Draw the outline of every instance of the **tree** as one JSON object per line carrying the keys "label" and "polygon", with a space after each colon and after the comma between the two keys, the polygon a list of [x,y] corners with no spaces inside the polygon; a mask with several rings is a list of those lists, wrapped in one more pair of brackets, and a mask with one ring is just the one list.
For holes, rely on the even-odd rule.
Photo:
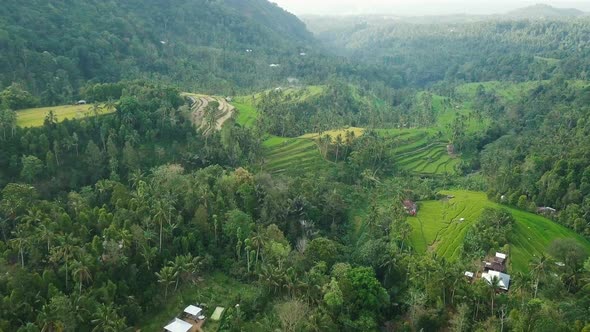
{"label": "tree", "polygon": [[71,331],[75,331],[77,326],[76,311],[72,304],[71,300],[66,296],[62,294],[54,295],[50,300],[49,303],[44,305],[37,319],[37,322],[41,328],[41,331],[52,332]]}
{"label": "tree", "polygon": [[92,275],[90,269],[87,265],[82,262],[78,261],[74,261],[72,264],[72,271],[73,279],[77,281],[79,284],[79,291],[81,295],[82,291],[83,284],[92,281]]}
{"label": "tree", "polygon": [[293,299],[289,301],[280,303],[275,306],[275,309],[280,320],[284,331],[289,332],[300,331],[304,321],[301,317],[306,317],[309,310],[308,305],[301,301]]}
{"label": "tree", "polygon": [[329,284],[324,287],[324,301],[329,308],[334,312],[338,312],[343,305],[344,301],[343,294],[340,288],[338,281],[333,277]]}
{"label": "tree", "polygon": [[174,261],[169,261],[169,266],[172,267],[176,275],[175,290],[176,291],[179,285],[181,279],[186,281],[194,275],[197,271],[201,258],[199,257],[194,257],[190,254],[180,256],[176,256]]}
{"label": "tree", "polygon": [[38,158],[34,156],[23,156],[21,159],[22,165],[21,176],[29,183],[31,183],[42,173],[44,166],[43,162]]}
{"label": "tree", "polygon": [[77,255],[80,250],[80,246],[77,246],[77,241],[72,234],[66,234],[58,237],[58,245],[52,248],[50,255],[50,261],[55,263],[59,262],[63,262],[65,266],[65,284],[66,290],[68,289],[69,271],[69,264],[72,259]]}
{"label": "tree", "polygon": [[462,332],[469,331],[470,319],[469,315],[470,313],[469,306],[463,302],[457,309],[457,311],[450,321],[451,331],[456,332]]}
{"label": "tree", "polygon": [[509,318],[512,324],[513,330],[516,331],[529,332],[536,331],[541,319],[543,314],[542,311],[543,301],[539,299],[531,299],[524,305],[519,309],[515,309],[510,312]]}
{"label": "tree", "polygon": [[549,267],[550,261],[545,255],[541,255],[541,256],[537,258],[532,262],[530,264],[532,269],[531,272],[535,277],[535,283],[534,298],[538,297],[537,296],[540,281],[546,274]]}
{"label": "tree", "polygon": [[114,307],[110,305],[102,303],[98,305],[98,306],[91,322],[94,326],[91,332],[118,332],[126,330],[125,318],[121,318]]}
{"label": "tree", "polygon": [[27,91],[19,84],[14,83],[0,93],[0,105],[2,105],[6,108],[14,110],[18,110],[28,108],[32,108],[37,106],[39,102],[36,98]]}
{"label": "tree", "polygon": [[173,196],[169,195],[164,195],[163,197],[155,198],[152,204],[152,211],[153,217],[159,226],[159,244],[158,249],[161,254],[162,249],[163,235],[163,228],[164,222],[171,223],[172,219],[172,213],[175,209],[174,206],[175,200]]}
{"label": "tree", "polygon": [[178,275],[178,272],[175,271],[173,267],[169,266],[165,266],[159,271],[161,272],[156,272],[156,275],[158,279],[158,283],[162,284],[164,286],[165,292],[165,301],[167,300],[168,294],[169,286],[175,283]]}
{"label": "tree", "polygon": [[500,287],[500,279],[495,276],[494,275],[488,283],[490,291],[491,303],[491,311],[492,315],[495,315],[494,306],[495,299],[498,291]]}
{"label": "tree", "polygon": [[18,250],[21,263],[21,267],[24,268],[24,260],[25,250],[31,246],[31,240],[29,236],[28,230],[26,225],[19,225],[14,233],[14,238],[9,241],[10,245],[14,248]]}

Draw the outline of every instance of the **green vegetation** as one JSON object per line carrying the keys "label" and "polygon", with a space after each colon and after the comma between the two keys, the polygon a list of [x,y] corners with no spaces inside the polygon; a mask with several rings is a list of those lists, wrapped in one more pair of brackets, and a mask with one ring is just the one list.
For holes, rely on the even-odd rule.
{"label": "green vegetation", "polygon": [[263,144],[267,148],[264,155],[264,169],[272,173],[283,173],[288,171],[295,172],[315,172],[327,167],[331,164],[323,158],[321,154],[318,146],[315,140],[303,138],[289,139],[285,139],[271,138]]}
{"label": "green vegetation", "polygon": [[[424,19],[355,18],[324,19],[320,41],[313,39],[300,20],[266,0],[174,0],[78,1],[6,0],[0,12],[0,331],[30,332],[159,331],[188,304],[203,305],[208,319],[217,305],[226,308],[219,322],[207,321],[203,330],[224,332],[323,331],[555,331],[580,332],[590,329],[590,101],[588,40],[590,20],[582,16],[574,21],[492,20],[446,17],[443,23],[418,24]],[[467,278],[464,271],[481,272],[481,262],[497,251],[508,252],[509,289],[504,293],[497,279]],[[72,103],[81,98],[93,105],[37,107]],[[532,12],[554,12],[545,8],[532,8]],[[346,55],[321,54],[327,50]]]}
{"label": "green vegetation", "polygon": [[252,103],[252,97],[239,97],[235,98],[230,102],[237,110],[237,116],[236,120],[238,124],[245,127],[250,128],[254,127],[258,118],[258,112],[256,108]]}
{"label": "green vegetation", "polygon": [[511,270],[517,272],[526,272],[530,271],[529,262],[545,254],[547,249],[553,240],[563,238],[574,238],[590,253],[590,242],[564,227],[541,216],[507,207],[502,206],[487,199],[485,193],[464,191],[442,191],[443,195],[454,196],[453,198],[421,202],[418,217],[410,217],[409,221],[412,226],[412,244],[418,252],[432,251],[448,259],[457,260],[461,254],[461,248],[467,232],[478,219],[485,208],[504,208],[512,214],[516,221],[509,237]]}
{"label": "green vegetation", "polygon": [[[178,291],[175,295],[170,298],[165,307],[141,323],[141,329],[144,331],[157,331],[162,329],[163,324],[165,324],[173,318],[181,314],[188,304],[206,304],[206,315],[211,316],[216,307],[232,307],[243,298],[249,298],[256,294],[256,287],[246,283],[242,283],[221,273],[214,273],[214,274],[203,276],[201,281],[194,285],[184,287]],[[205,331],[216,331],[219,324],[213,320],[209,319],[203,327]]]}
{"label": "green vegetation", "polygon": [[[21,110],[17,112],[17,124],[22,127],[35,127],[42,126],[49,112],[52,111],[57,120],[60,121],[67,119],[73,120],[91,116],[94,116],[92,109],[93,105],[65,105],[63,106],[59,106],[27,109]],[[101,109],[98,114],[106,114],[114,112],[114,109],[106,110]]]}

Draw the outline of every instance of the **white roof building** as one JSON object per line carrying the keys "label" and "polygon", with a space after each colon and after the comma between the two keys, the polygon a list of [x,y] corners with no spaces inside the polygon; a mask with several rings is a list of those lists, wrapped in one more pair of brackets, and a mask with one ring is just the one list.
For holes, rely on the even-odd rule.
{"label": "white roof building", "polygon": [[466,271],[464,274],[465,276],[469,278],[472,278],[476,275],[472,272]]}
{"label": "white roof building", "polygon": [[510,275],[509,275],[496,271],[491,270],[487,272],[482,274],[482,278],[486,280],[489,284],[491,284],[494,277],[496,277],[499,281],[498,286],[499,284],[500,289],[506,290],[507,291],[509,287],[510,281]]}
{"label": "white roof building", "polygon": [[186,313],[192,316],[193,316],[197,317],[201,315],[203,311],[203,309],[193,305],[190,305],[184,309],[184,313]]}
{"label": "white roof building", "polygon": [[177,318],[175,318],[175,320],[163,328],[167,331],[172,332],[187,332],[191,330],[192,326],[190,323],[184,321]]}
{"label": "white roof building", "polygon": [[505,260],[507,257],[507,255],[502,253],[496,252],[495,257],[500,259]]}

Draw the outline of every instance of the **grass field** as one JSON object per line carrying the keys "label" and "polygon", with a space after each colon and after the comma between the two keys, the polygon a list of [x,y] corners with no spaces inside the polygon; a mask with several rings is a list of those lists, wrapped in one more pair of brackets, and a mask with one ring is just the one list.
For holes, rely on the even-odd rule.
{"label": "grass field", "polygon": [[[28,109],[17,111],[17,125],[23,127],[37,127],[43,125],[45,118],[49,111],[53,111],[59,122],[69,118],[71,120],[91,116],[90,109],[93,105],[64,105],[62,106],[58,106],[38,108]],[[103,114],[107,113],[105,109],[102,113]]]}
{"label": "grass field", "polygon": [[237,97],[229,104],[233,105],[237,110],[237,115],[236,122],[244,127],[251,128],[254,126],[258,117],[258,112],[253,104],[253,101],[251,97]]}
{"label": "grass field", "polygon": [[[232,307],[238,303],[240,298],[256,292],[256,288],[251,284],[247,284],[241,283],[221,273],[214,273],[216,274],[206,276],[204,281],[194,286],[186,286],[169,296],[167,303],[164,308],[146,317],[141,327],[141,331],[162,331],[164,326],[183,311],[185,307],[191,304],[203,303],[207,305],[205,315],[209,317],[217,305],[225,308]],[[218,323],[208,320],[203,327],[204,331],[217,331]]]}
{"label": "grass field", "polygon": [[[446,201],[433,201],[421,202],[418,216],[408,218],[413,229],[411,237],[412,243],[417,252],[434,251],[439,255],[451,260],[459,258],[459,251],[468,230],[477,220],[485,207],[504,208],[511,212],[516,221],[510,239],[510,270],[524,272],[529,271],[529,263],[534,257],[545,253],[547,248],[552,241],[559,238],[575,238],[590,252],[590,243],[574,232],[541,216],[507,207],[495,203],[488,200],[485,193],[464,191],[444,191],[443,194],[456,196]],[[461,217],[466,220],[460,222]]]}

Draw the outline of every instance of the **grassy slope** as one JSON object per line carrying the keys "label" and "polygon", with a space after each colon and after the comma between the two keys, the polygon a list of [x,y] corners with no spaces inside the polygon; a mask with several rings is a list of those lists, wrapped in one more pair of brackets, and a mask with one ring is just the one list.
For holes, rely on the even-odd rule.
{"label": "grassy slope", "polygon": [[266,148],[264,169],[271,173],[297,172],[316,171],[329,167],[331,163],[325,160],[321,154],[315,140],[303,138],[282,138],[273,136],[264,142],[263,146]]}
{"label": "grassy slope", "polygon": [[[28,109],[17,111],[17,125],[23,127],[35,127],[42,126],[46,116],[49,111],[53,111],[57,117],[58,121],[64,121],[66,118],[71,120],[78,118],[91,116],[90,109],[93,105],[64,105],[62,106],[58,106]],[[101,113],[105,115],[106,110]]]}
{"label": "grassy slope", "polygon": [[244,127],[251,128],[254,126],[258,117],[258,112],[253,104],[253,101],[251,97],[237,97],[230,103],[238,110],[237,115],[236,122]]}
{"label": "grassy slope", "polygon": [[[161,331],[166,324],[170,322],[173,318],[182,313],[185,307],[191,304],[203,303],[207,304],[205,315],[209,317],[217,306],[227,308],[236,304],[241,296],[255,292],[256,290],[254,285],[241,283],[221,273],[215,273],[215,274],[205,277],[205,281],[196,285],[186,286],[169,296],[167,303],[163,309],[152,315],[148,316],[141,327],[141,331]],[[216,331],[218,326],[217,322],[207,321],[204,326],[204,331]]]}
{"label": "grassy slope", "polygon": [[[576,238],[590,253],[590,243],[570,230],[541,216],[503,206],[488,200],[485,193],[464,191],[445,191],[444,194],[454,195],[456,197],[446,201],[430,201],[421,203],[418,217],[410,217],[409,221],[413,228],[411,237],[414,248],[420,252],[432,250],[449,259],[456,259],[459,254],[459,250],[467,231],[476,221],[485,207],[502,208],[509,210],[516,220],[510,241],[510,253],[511,271],[528,271],[528,264],[534,257],[545,253],[548,246],[553,240],[560,238]],[[459,218],[465,218],[465,222],[459,222]]]}

